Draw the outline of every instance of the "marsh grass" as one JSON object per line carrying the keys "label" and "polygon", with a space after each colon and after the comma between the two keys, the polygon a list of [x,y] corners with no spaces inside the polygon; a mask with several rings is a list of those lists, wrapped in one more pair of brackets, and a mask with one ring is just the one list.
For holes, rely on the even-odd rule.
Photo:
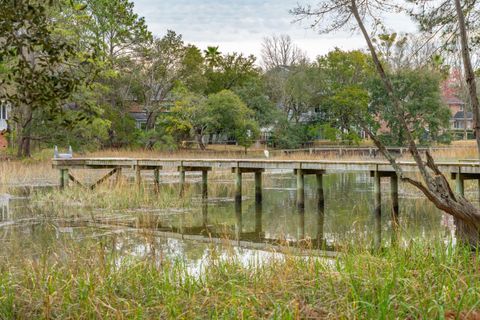
{"label": "marsh grass", "polygon": [[10,255],[6,247],[1,250],[6,254],[0,265],[0,319],[30,319],[34,318],[53,319],[129,318],[212,319],[256,319],[261,318],[294,319],[304,318],[359,319],[438,319],[447,316],[466,318],[479,309],[480,294],[479,255],[465,249],[442,244],[428,246],[415,243],[405,248],[390,248],[376,254],[362,249],[351,248],[334,261],[315,257],[298,257],[289,254],[260,263],[242,261],[231,249],[223,259],[215,248],[205,257],[204,266],[199,272],[188,272],[187,262],[182,260],[163,260],[159,256],[127,257],[120,260],[107,244],[108,239],[82,242],[66,242],[45,248],[36,243],[38,255],[34,258],[18,254],[18,246],[12,245]]}

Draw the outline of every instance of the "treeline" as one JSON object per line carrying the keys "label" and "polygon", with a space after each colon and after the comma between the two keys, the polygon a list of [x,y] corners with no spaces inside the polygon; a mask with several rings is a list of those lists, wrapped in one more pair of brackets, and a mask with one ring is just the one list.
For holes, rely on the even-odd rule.
{"label": "treeline", "polygon": [[[203,50],[185,42],[180,34],[170,31],[158,39],[150,33],[144,19],[135,14],[132,2],[125,0],[82,0],[46,1],[36,0],[12,1],[2,0],[2,18],[0,22],[0,99],[11,106],[9,139],[16,148],[19,156],[30,156],[33,142],[40,146],[71,145],[76,149],[142,146],[147,148],[172,149],[182,147],[183,141],[194,141],[202,150],[208,142],[229,141],[248,147],[258,139],[262,130],[270,145],[281,148],[293,148],[318,138],[357,144],[363,136],[365,121],[372,131],[378,132],[386,144],[401,145],[405,143],[401,126],[393,115],[391,101],[375,71],[370,56],[358,50],[346,52],[337,49],[312,61],[286,36],[275,36],[264,39],[261,59],[237,53],[222,53],[219,47],[209,47]],[[450,112],[441,100],[440,85],[449,72],[440,57],[427,51],[420,61],[414,44],[419,40],[413,36],[381,35],[375,43],[382,55],[399,99],[405,102],[405,118],[416,139],[425,144],[435,141],[447,141]],[[143,128],[137,128],[135,120],[129,115],[132,109],[145,110],[146,120]]]}

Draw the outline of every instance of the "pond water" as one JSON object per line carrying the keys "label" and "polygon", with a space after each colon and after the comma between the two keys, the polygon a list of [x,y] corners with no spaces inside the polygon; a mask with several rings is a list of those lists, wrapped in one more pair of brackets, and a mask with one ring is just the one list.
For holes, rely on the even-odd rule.
{"label": "pond water", "polygon": [[[340,250],[348,244],[371,246],[374,235],[373,196],[373,184],[369,174],[350,174],[340,173],[326,175],[324,179],[325,205],[323,212],[317,206],[315,177],[305,177],[305,210],[298,210],[295,203],[296,195],[295,180],[292,174],[272,174],[264,184],[262,204],[256,204],[253,194],[253,177],[246,175],[244,186],[246,192],[240,207],[227,194],[210,198],[205,204],[201,200],[200,185],[194,185],[197,200],[191,208],[171,208],[168,213],[157,214],[152,210],[156,227],[147,231],[138,227],[141,223],[127,213],[121,223],[88,222],[47,218],[49,212],[44,212],[27,197],[0,195],[0,237],[4,244],[0,249],[0,257],[13,253],[35,257],[48,250],[52,250],[69,242],[100,241],[105,249],[115,253],[120,257],[132,256],[139,257],[154,254],[165,259],[179,259],[195,271],[213,250],[221,256],[233,251],[250,263],[253,257],[270,257],[283,246],[307,248],[310,253],[320,252],[319,248],[327,250]],[[453,239],[454,227],[453,221],[437,209],[414,189],[400,184],[400,220],[399,243],[405,245],[412,241],[449,241]],[[381,231],[382,245],[388,246],[394,234],[390,217],[391,207],[388,179],[382,180],[382,215]],[[210,183],[231,184],[230,180],[217,180]],[[471,191],[471,198],[477,196]],[[123,212],[115,212],[117,217]]]}

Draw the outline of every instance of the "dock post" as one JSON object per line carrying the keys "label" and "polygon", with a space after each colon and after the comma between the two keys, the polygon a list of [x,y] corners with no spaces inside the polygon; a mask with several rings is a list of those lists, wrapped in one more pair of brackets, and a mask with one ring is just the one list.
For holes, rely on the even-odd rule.
{"label": "dock post", "polygon": [[68,186],[69,176],[69,170],[67,169],[60,169],[60,189],[63,189]]}
{"label": "dock post", "polygon": [[256,235],[261,234],[263,228],[262,225],[262,219],[263,211],[262,204],[258,202],[255,205],[255,233],[258,234]]}
{"label": "dock post", "polygon": [[262,201],[262,172],[258,171],[254,173],[255,177],[255,199],[256,203],[261,203]]}
{"label": "dock post", "polygon": [[208,198],[208,172],[207,170],[203,170],[202,173],[202,199],[205,200]]}
{"label": "dock post", "polygon": [[141,186],[141,167],[137,165],[135,168],[136,173],[136,177],[135,180],[138,188],[139,187]]}
{"label": "dock post", "polygon": [[154,169],[154,191],[157,193],[159,193],[160,187],[160,172],[159,168],[155,168],[157,169]]}
{"label": "dock post", "polygon": [[305,208],[305,196],[304,183],[304,179],[303,170],[302,169],[298,169],[296,170],[297,180],[297,207],[301,209]]}
{"label": "dock post", "polygon": [[324,210],[324,196],[323,179],[323,175],[321,174],[316,174],[317,188],[318,205],[318,209],[323,212]]}
{"label": "dock post", "polygon": [[374,174],[374,217],[375,221],[374,240],[374,247],[376,250],[381,248],[381,176],[379,171],[375,171]]}
{"label": "dock post", "polygon": [[115,183],[117,186],[120,185],[122,178],[122,168],[117,168],[116,174],[115,177]]}
{"label": "dock post", "polygon": [[185,182],[185,171],[183,166],[179,167],[179,192],[181,196],[184,194]]}
{"label": "dock post", "polygon": [[464,178],[463,176],[460,172],[456,174],[456,192],[462,196],[464,196]]}
{"label": "dock post", "polygon": [[297,240],[299,243],[305,240],[305,209],[302,207],[298,207],[298,216],[297,235]]}
{"label": "dock post", "polygon": [[241,203],[242,199],[242,174],[241,169],[237,167],[235,170],[236,177],[235,182],[235,202],[237,203]]}
{"label": "dock post", "polygon": [[394,175],[392,175],[390,179],[391,189],[392,213],[392,226],[393,230],[392,235],[392,243],[396,243],[398,230],[399,230],[399,204],[398,183],[398,177],[395,173]]}
{"label": "dock post", "polygon": [[237,241],[240,241],[243,228],[242,208],[242,204],[241,201],[235,201],[235,213],[236,217],[235,230],[235,236]]}

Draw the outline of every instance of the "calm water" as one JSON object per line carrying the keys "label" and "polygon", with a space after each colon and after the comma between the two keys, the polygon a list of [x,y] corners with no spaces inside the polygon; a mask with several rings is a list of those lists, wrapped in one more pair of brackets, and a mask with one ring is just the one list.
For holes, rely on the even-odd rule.
{"label": "calm water", "polygon": [[[192,208],[171,208],[167,214],[150,213],[155,222],[155,233],[150,235],[132,227],[139,224],[129,213],[126,219],[117,225],[93,224],[82,221],[67,221],[47,218],[48,212],[40,209],[26,197],[0,196],[0,237],[5,245],[0,248],[0,256],[10,253],[13,246],[18,253],[35,256],[44,250],[51,250],[70,241],[82,242],[96,239],[104,244],[106,249],[116,253],[120,256],[142,256],[153,253],[167,259],[180,259],[195,270],[201,262],[213,250],[225,255],[224,243],[228,243],[229,250],[234,250],[247,260],[258,254],[268,256],[273,254],[263,248],[281,245],[308,247],[314,250],[319,247],[331,250],[338,249],[347,244],[370,245],[374,235],[373,200],[373,184],[368,174],[329,174],[324,177],[325,207],[323,212],[317,208],[315,177],[306,177],[306,203],[304,212],[297,210],[295,203],[296,193],[294,176],[290,174],[275,174],[264,180],[263,202],[260,206],[254,202],[252,177],[245,175],[244,196],[241,206],[236,205],[231,197],[222,196],[211,198],[204,205],[198,197]],[[451,239],[454,229],[452,220],[435,208],[416,191],[400,184],[400,243],[405,244],[415,240],[434,241]],[[390,208],[389,182],[387,178],[382,183],[382,245],[389,245],[392,234]],[[233,183],[229,179],[210,183],[224,184]],[[195,187],[199,198],[200,192],[199,185]],[[472,190],[471,197],[476,197]]]}

